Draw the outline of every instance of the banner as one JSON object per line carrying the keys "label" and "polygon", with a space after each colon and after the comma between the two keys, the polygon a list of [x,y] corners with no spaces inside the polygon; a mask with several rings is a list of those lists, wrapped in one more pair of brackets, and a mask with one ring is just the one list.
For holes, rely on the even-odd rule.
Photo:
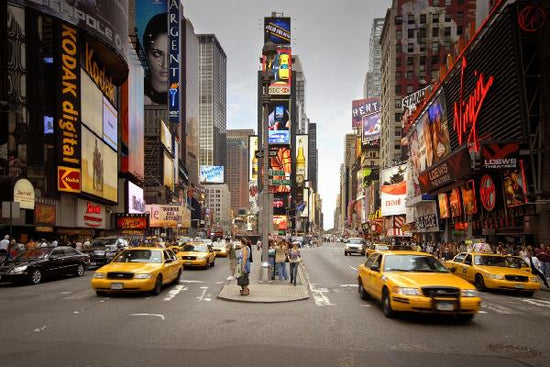
{"label": "banner", "polygon": [[185,215],[183,206],[175,205],[160,205],[155,204],[151,205],[146,205],[147,211],[149,215],[149,226],[152,228],[175,228],[182,227]]}
{"label": "banner", "polygon": [[448,157],[443,161],[421,173],[419,176],[419,182],[422,193],[430,193],[436,189],[462,179],[466,176],[471,173],[470,157],[467,149],[462,148]]}
{"label": "banner", "polygon": [[419,203],[416,207],[415,226],[418,232],[439,232],[439,226],[436,209],[436,205],[435,201],[426,201]]}
{"label": "banner", "polygon": [[381,171],[381,208],[382,216],[388,216],[406,214],[405,197],[406,199],[406,164],[392,167]]}
{"label": "banner", "polygon": [[522,205],[527,202],[527,189],[526,185],[524,169],[522,160],[520,163],[518,169],[509,169],[503,171],[503,180],[504,194],[507,207],[513,207]]}
{"label": "banner", "polygon": [[[375,114],[381,111],[381,106],[380,99],[379,97],[365,99],[355,100],[352,101],[352,129],[362,129],[363,119],[364,116]],[[380,131],[378,128],[378,132]]]}

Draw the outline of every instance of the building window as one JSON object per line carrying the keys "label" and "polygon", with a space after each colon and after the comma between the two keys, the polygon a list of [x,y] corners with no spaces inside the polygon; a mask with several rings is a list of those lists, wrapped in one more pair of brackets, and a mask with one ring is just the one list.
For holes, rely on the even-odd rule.
{"label": "building window", "polygon": [[414,29],[409,29],[408,32],[408,38],[411,39],[409,38],[414,38]]}
{"label": "building window", "polygon": [[433,44],[432,42],[432,51],[435,53],[439,52],[439,44],[438,42],[434,42]]}
{"label": "building window", "polygon": [[412,80],[413,78],[413,72],[411,71],[407,71],[406,76],[408,80]]}
{"label": "building window", "polygon": [[410,54],[411,53],[414,51],[414,43],[408,43],[408,47],[407,50]]}
{"label": "building window", "polygon": [[396,123],[397,121],[401,121],[401,114],[399,113],[395,113],[395,119]]}
{"label": "building window", "polygon": [[432,22],[434,23],[438,23],[439,21],[439,14],[435,13],[432,16]]}
{"label": "building window", "polygon": [[452,20],[451,14],[450,13],[446,13],[445,16],[445,22],[451,22]]}
{"label": "building window", "polygon": [[394,147],[395,150],[400,150],[401,148],[400,144],[395,144]]}
{"label": "building window", "polygon": [[398,80],[402,79],[402,75],[400,71],[396,71],[395,75],[396,81],[400,81]]}
{"label": "building window", "polygon": [[396,39],[398,39],[398,40],[402,38],[402,31],[403,30],[400,29],[396,30]]}
{"label": "building window", "polygon": [[420,52],[425,52],[426,50],[426,44],[427,43],[423,42],[421,43],[420,44]]}
{"label": "building window", "polygon": [[432,37],[438,37],[439,35],[439,28],[435,27],[432,30]]}
{"label": "building window", "polygon": [[401,136],[401,128],[397,128],[399,127],[395,128],[395,136]]}
{"label": "building window", "polygon": [[462,26],[458,26],[457,29],[457,35],[459,35],[459,36],[463,34],[463,28]]}
{"label": "building window", "polygon": [[396,16],[395,19],[395,24],[398,25],[402,24],[402,16]]}
{"label": "building window", "polygon": [[401,85],[395,85],[395,91],[396,95],[400,95],[401,93]]}
{"label": "building window", "polygon": [[437,66],[435,65],[439,64],[439,62],[440,60],[439,55],[432,55],[431,60],[432,67]]}
{"label": "building window", "polygon": [[425,28],[421,28],[419,31],[419,34],[420,38],[425,38],[426,36],[426,30]]}
{"label": "building window", "polygon": [[396,53],[402,53],[402,45],[400,44],[396,44]]}
{"label": "building window", "polygon": [[446,37],[450,37],[451,35],[451,27],[446,27],[444,31],[445,38]]}
{"label": "building window", "polygon": [[433,6],[439,6],[439,0],[433,0]]}
{"label": "building window", "polygon": [[425,24],[426,22],[426,14],[421,14],[420,17],[420,22],[421,24]]}
{"label": "building window", "polygon": [[459,5],[463,5],[464,4],[464,0],[458,0],[457,3]]}
{"label": "building window", "polygon": [[415,20],[414,14],[409,14],[408,17],[408,24],[414,24]]}
{"label": "building window", "polygon": [[445,0],[445,4],[446,6],[450,6],[452,2],[452,0]]}
{"label": "building window", "polygon": [[413,86],[411,85],[407,85],[407,94],[409,94],[413,93]]}
{"label": "building window", "polygon": [[396,60],[396,67],[400,67],[401,65],[401,57],[397,57]]}
{"label": "building window", "polygon": [[421,56],[419,60],[419,64],[421,65],[425,65],[426,58],[425,56]]}
{"label": "building window", "polygon": [[464,13],[460,11],[458,12],[457,13],[457,21],[458,23],[462,23],[462,22],[464,18]]}
{"label": "building window", "polygon": [[412,66],[414,63],[414,58],[412,57],[407,57],[407,64],[408,66]]}
{"label": "building window", "polygon": [[401,103],[402,103],[401,99],[395,99],[395,108],[401,108]]}

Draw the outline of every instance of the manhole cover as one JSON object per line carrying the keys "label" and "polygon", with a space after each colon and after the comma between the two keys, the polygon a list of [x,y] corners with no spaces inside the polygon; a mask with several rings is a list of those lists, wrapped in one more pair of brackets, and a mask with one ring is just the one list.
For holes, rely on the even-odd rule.
{"label": "manhole cover", "polygon": [[513,358],[529,358],[538,357],[542,354],[539,351],[532,349],[524,347],[511,345],[494,344],[490,345],[487,345],[487,349],[491,351],[500,355],[504,355]]}

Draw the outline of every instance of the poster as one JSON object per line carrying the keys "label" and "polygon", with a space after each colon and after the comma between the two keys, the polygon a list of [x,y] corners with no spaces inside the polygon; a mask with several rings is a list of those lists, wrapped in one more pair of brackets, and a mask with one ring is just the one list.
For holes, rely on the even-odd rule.
{"label": "poster", "polygon": [[509,169],[503,171],[503,178],[504,194],[507,207],[513,207],[522,205],[527,202],[527,190],[524,172],[523,161],[520,160],[519,169]]}
{"label": "poster", "polygon": [[441,219],[445,219],[450,217],[450,211],[447,193],[438,194],[439,211]]}
{"label": "poster", "polygon": [[381,208],[382,216],[388,216],[404,214],[406,213],[405,201],[407,188],[406,187],[406,164],[395,166],[381,171]]}
{"label": "poster", "polygon": [[[435,164],[450,154],[451,148],[448,127],[448,123],[446,115],[446,110],[444,94],[441,92],[428,109],[428,113],[431,136],[431,143],[433,156],[431,160]],[[427,161],[431,161],[429,157]]]}
{"label": "poster", "polygon": [[454,188],[449,195],[449,200],[451,216],[454,218],[462,215],[462,207],[460,197],[460,191],[458,188]]}
{"label": "poster", "polygon": [[475,191],[475,185],[473,180],[468,180],[465,185],[461,187],[461,191],[463,203],[464,211],[465,214],[470,215],[477,213],[477,205]]}

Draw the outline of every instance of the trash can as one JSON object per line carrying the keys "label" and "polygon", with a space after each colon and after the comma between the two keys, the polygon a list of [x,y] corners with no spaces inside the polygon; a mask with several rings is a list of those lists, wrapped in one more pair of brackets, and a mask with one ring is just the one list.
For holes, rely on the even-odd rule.
{"label": "trash can", "polygon": [[260,277],[260,281],[268,282],[270,279],[269,263],[267,262],[262,262],[261,264]]}

